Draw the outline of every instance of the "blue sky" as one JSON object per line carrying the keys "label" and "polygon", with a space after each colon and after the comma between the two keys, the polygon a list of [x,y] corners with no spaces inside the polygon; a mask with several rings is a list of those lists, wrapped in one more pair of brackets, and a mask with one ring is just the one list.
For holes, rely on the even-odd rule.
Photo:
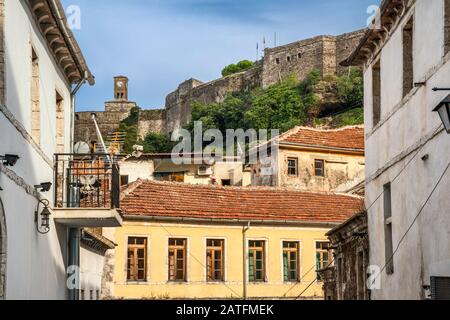
{"label": "blue sky", "polygon": [[256,60],[256,42],[262,47],[262,38],[266,38],[267,46],[274,46],[274,33],[277,32],[277,44],[284,44],[321,34],[339,34],[365,27],[368,18],[367,7],[379,4],[379,0],[131,0],[124,1],[111,0],[62,0],[63,6],[78,5],[81,10],[81,29],[74,32],[89,65],[96,78],[96,85],[92,87],[84,86],[77,98],[77,111],[103,110],[103,102],[113,97],[113,75],[127,75],[130,79],[129,98],[145,109],[159,108],[164,106],[165,96],[176,88],[178,84],[187,79],[193,77],[205,82],[218,78],[223,67],[243,59]]}

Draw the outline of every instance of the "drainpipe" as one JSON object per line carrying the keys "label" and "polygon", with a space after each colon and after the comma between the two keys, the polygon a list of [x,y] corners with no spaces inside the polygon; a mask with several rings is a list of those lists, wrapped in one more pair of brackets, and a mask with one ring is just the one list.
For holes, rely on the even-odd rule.
{"label": "drainpipe", "polygon": [[80,275],[79,271],[80,265],[80,236],[81,232],[79,228],[70,228],[69,231],[69,249],[68,262],[68,266],[71,266],[71,270],[75,273],[68,275],[75,278],[75,284],[78,286],[75,288],[69,288],[69,300],[74,301],[79,300],[79,294],[78,296],[80,281]]}
{"label": "drainpipe", "polygon": [[[68,266],[72,266],[72,269],[75,274],[69,276],[75,276],[78,285],[80,278],[79,270],[80,264],[80,237],[81,229],[77,228],[70,228],[69,231],[69,243],[68,262]],[[86,71],[83,78],[83,79],[79,81],[75,88],[71,91],[70,98],[71,99],[70,108],[70,154],[74,154],[74,128],[75,106],[75,99],[76,95],[82,86],[87,80],[88,75]],[[69,300],[79,300],[78,288],[73,289],[69,289]]]}
{"label": "drainpipe", "polygon": [[246,234],[248,230],[250,230],[251,223],[249,221],[247,226],[243,227],[243,239],[242,237],[243,243],[243,296],[244,300],[248,300],[247,285],[247,279],[248,275],[247,274],[248,272],[246,264],[247,258],[247,239]]}
{"label": "drainpipe", "polygon": [[70,118],[70,129],[71,127],[70,136],[70,142],[71,140],[70,149],[70,153],[73,154],[74,150],[74,127],[75,107],[75,99],[76,95],[82,86],[87,80],[88,74],[87,76],[87,72],[85,72],[84,78],[80,81],[72,91],[71,93]]}

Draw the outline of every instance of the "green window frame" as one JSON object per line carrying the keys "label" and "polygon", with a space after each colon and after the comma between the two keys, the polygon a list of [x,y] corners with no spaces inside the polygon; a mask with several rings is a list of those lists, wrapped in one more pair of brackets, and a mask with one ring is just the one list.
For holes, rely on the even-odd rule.
{"label": "green window frame", "polygon": [[249,261],[248,262],[249,272],[248,274],[249,282],[266,282],[266,276],[265,253],[265,241],[249,241],[248,256]]}
{"label": "green window frame", "polygon": [[300,282],[300,243],[293,241],[283,241],[283,278],[285,282]]}

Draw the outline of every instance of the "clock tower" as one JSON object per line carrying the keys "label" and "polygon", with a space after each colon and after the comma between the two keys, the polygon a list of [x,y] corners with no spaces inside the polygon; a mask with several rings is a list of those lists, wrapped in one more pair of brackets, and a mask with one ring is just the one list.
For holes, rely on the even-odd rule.
{"label": "clock tower", "polygon": [[124,76],[116,76],[118,77],[114,77],[114,98],[115,100],[128,101],[128,78]]}

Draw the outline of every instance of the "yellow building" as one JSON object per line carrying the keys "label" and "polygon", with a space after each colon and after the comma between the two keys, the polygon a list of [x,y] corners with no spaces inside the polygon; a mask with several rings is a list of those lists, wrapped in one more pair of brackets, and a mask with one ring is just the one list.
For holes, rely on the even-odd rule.
{"label": "yellow building", "polygon": [[250,298],[319,298],[323,297],[322,286],[316,278],[316,270],[326,267],[333,263],[326,234],[329,230],[338,225],[362,209],[362,198],[341,194],[313,193],[265,188],[244,188],[197,185],[137,180],[124,192],[121,204],[124,216],[123,228],[115,230],[114,240],[118,245],[110,262],[114,267],[111,288],[112,298],[138,299],[169,298],[207,299]]}
{"label": "yellow building", "polygon": [[[276,138],[276,148],[270,155],[270,162],[263,159],[253,166],[252,175],[252,186],[269,186],[286,187],[312,191],[326,191],[347,192],[363,182],[365,177],[365,161],[364,128],[360,126],[351,126],[342,128],[327,130],[303,127],[297,127],[283,134]],[[265,144],[254,150],[259,150],[268,146]]]}

